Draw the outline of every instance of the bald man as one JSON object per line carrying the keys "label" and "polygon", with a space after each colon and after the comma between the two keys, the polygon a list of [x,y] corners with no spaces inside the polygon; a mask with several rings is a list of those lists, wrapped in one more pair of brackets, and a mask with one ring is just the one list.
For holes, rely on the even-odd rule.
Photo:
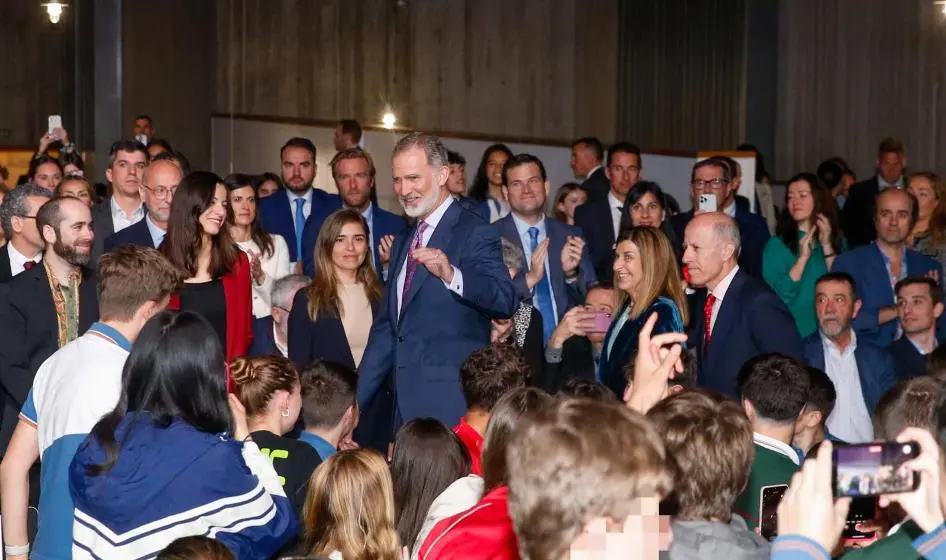
{"label": "bald man", "polygon": [[109,252],[122,245],[129,244],[157,248],[163,240],[167,229],[171,203],[175,192],[183,177],[183,172],[177,163],[170,159],[156,159],[145,169],[139,189],[140,195],[146,210],[145,218],[134,224],[110,236],[105,242],[105,251]]}
{"label": "bald man", "polygon": [[762,354],[777,352],[802,360],[804,348],[793,318],[785,304],[766,284],[748,275],[737,263],[741,248],[739,229],[733,218],[719,212],[696,215],[685,228],[683,262],[688,267],[691,287],[698,289],[691,303],[690,345],[699,351],[699,385],[737,398],[737,376],[745,361]]}

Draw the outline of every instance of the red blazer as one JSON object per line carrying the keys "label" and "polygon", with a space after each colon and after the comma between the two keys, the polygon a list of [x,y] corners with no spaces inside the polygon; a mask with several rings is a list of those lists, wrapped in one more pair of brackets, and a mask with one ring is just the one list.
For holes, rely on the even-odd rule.
{"label": "red blazer", "polygon": [[[226,358],[228,362],[247,353],[253,339],[253,326],[251,280],[250,267],[248,257],[242,251],[238,251],[238,258],[230,272],[221,278],[226,302]],[[180,300],[178,294],[172,294],[167,308],[176,311],[180,311]]]}
{"label": "red blazer", "polygon": [[464,560],[472,558],[488,558],[492,560],[519,560],[517,541],[508,511],[508,487],[503,485],[496,488],[488,493],[474,506],[468,510],[442,520],[435,525],[421,546],[418,556],[418,560]]}

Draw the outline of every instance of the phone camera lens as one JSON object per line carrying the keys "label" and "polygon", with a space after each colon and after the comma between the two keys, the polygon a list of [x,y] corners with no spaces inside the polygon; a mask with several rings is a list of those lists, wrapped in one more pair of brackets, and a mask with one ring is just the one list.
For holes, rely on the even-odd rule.
{"label": "phone camera lens", "polygon": [[909,454],[913,451],[912,445],[908,444],[904,444],[902,448],[903,455],[904,454]]}

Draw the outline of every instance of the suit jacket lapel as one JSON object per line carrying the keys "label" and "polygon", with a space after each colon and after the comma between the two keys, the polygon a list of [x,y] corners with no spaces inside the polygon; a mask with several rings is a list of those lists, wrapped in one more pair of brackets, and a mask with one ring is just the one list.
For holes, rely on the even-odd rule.
{"label": "suit jacket lapel", "polygon": [[399,320],[398,313],[398,299],[400,295],[397,284],[397,279],[406,263],[407,253],[412,238],[416,230],[416,226],[405,231],[404,235],[398,236],[392,246],[392,256],[389,265],[388,281],[386,285],[389,296],[387,301],[389,316],[393,318],[392,323],[396,324]]}
{"label": "suit jacket lapel", "polygon": [[559,224],[550,218],[545,218],[546,235],[549,242],[547,256],[548,254],[549,269],[543,281],[548,279],[552,292],[552,299],[555,300],[557,315],[556,319],[560,319],[565,312],[567,293],[561,261],[561,256],[565,242],[565,237],[558,228]]}
{"label": "suit jacket lapel", "polygon": [[[425,247],[436,248],[448,253],[447,249],[452,239],[453,228],[459,216],[460,208],[455,202],[450,205],[438,224]],[[402,312],[418,292],[422,285],[431,275],[427,268],[421,265],[415,266],[415,272],[410,287],[409,291],[401,305]],[[451,262],[455,267],[459,263]]]}
{"label": "suit jacket lapel", "polygon": [[707,358],[711,362],[725,351],[723,347],[725,340],[725,333],[730,331],[738,316],[740,304],[737,298],[745,279],[744,272],[740,269],[733,278],[720,305],[715,322],[712,328],[711,342],[707,354]]}

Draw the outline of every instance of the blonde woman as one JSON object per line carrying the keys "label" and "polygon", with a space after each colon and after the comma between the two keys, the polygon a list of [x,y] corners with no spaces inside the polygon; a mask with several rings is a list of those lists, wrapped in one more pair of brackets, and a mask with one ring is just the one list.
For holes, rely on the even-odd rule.
{"label": "blonde woman", "polygon": [[937,174],[930,172],[916,172],[909,177],[907,189],[917,200],[918,204],[917,219],[911,234],[913,248],[919,252],[937,260],[942,266],[946,266],[946,184]]}
{"label": "blonde woman", "polygon": [[334,560],[401,560],[402,552],[395,526],[395,512],[392,482],[388,465],[380,453],[368,448],[337,452],[316,469],[310,480],[308,493],[303,512],[299,552],[309,556],[326,556]]}

